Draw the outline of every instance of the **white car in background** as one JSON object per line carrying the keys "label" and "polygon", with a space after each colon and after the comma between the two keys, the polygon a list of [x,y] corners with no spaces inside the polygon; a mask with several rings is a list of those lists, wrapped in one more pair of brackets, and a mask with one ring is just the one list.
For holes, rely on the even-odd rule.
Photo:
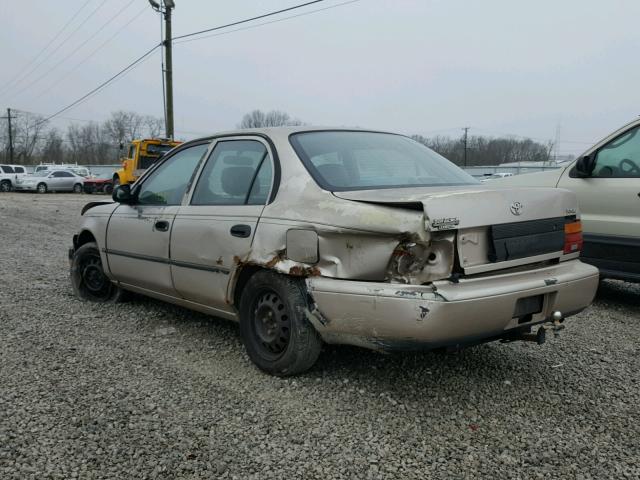
{"label": "white car in background", "polygon": [[26,175],[26,167],[19,165],[12,165],[2,164],[0,167],[0,192],[9,192],[14,188],[17,178]]}
{"label": "white car in background", "polygon": [[497,172],[493,174],[485,177],[480,180],[483,183],[493,180],[500,179],[513,176],[513,173],[509,172]]}
{"label": "white car in background", "polygon": [[66,169],[60,169],[58,170],[42,170],[33,174],[18,178],[15,185],[15,190],[24,191],[34,191],[40,193],[44,193],[56,191],[68,191],[80,194],[83,190],[84,178]]}
{"label": "white car in background", "polygon": [[640,282],[640,120],[635,120],[617,130],[596,144],[573,161],[558,169],[516,176],[491,182],[492,186],[555,187],[569,190],[577,194],[584,234],[584,244],[581,259],[598,267],[602,277]]}

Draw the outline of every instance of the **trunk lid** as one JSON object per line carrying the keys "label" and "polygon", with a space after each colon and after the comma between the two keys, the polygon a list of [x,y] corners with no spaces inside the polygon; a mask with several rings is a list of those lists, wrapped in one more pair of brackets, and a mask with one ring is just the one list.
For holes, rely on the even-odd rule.
{"label": "trunk lid", "polygon": [[565,219],[574,217],[577,212],[577,203],[575,195],[567,190],[551,188],[501,188],[478,186],[466,187],[410,188],[339,192],[333,192],[338,197],[348,200],[411,208],[421,208],[425,215],[425,228],[432,232],[457,230],[456,248],[459,264],[465,274],[475,274],[558,258],[563,255],[564,229]]}

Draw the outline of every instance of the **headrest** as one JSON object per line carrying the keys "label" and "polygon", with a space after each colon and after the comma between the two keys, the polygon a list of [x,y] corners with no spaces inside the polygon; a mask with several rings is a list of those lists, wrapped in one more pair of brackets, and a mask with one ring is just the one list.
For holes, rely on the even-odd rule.
{"label": "headrest", "polygon": [[233,196],[245,195],[249,188],[255,170],[251,167],[241,166],[236,167],[228,167],[222,171],[221,182],[222,188],[226,194]]}

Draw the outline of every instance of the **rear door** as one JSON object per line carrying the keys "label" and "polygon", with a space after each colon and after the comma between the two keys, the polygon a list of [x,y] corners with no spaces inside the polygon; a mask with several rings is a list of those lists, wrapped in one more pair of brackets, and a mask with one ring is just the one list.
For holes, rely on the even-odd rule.
{"label": "rear door", "polygon": [[557,186],[576,192],[582,216],[585,243],[583,251],[584,258],[604,270],[623,271],[640,275],[640,126],[635,126],[621,134],[595,151],[595,167],[591,176],[587,178],[578,178],[574,169],[566,169]]}
{"label": "rear door", "polygon": [[177,212],[200,161],[208,150],[208,141],[203,143],[189,146],[175,152],[137,185],[133,193],[135,200],[132,205],[120,204],[111,217],[107,228],[106,251],[110,271],[115,278],[123,283],[166,295],[177,296],[171,279],[169,246],[172,226]]}
{"label": "rear door", "polygon": [[76,177],[73,173],[66,171],[61,171],[56,173],[58,174],[57,178],[59,182],[59,190],[70,191],[74,188],[73,187],[76,182]]}
{"label": "rear door", "polygon": [[215,144],[212,154],[204,165],[187,204],[180,208],[175,221],[171,241],[172,274],[175,287],[181,296],[189,300],[215,308],[222,311],[231,312],[233,308],[225,301],[229,280],[237,265],[237,259],[247,258],[258,221],[272,189],[273,167],[272,156],[268,145],[260,138],[241,137],[221,140]]}

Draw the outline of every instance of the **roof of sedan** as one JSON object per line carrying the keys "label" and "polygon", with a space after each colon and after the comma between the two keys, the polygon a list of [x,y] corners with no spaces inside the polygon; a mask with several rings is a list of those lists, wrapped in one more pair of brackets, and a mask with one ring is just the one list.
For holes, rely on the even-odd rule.
{"label": "roof of sedan", "polygon": [[371,129],[356,127],[315,126],[299,125],[301,126],[287,126],[271,127],[251,128],[231,130],[212,133],[213,134],[199,138],[202,139],[222,136],[245,135],[255,134],[271,136],[287,136],[293,133],[319,131],[357,131],[366,132],[389,133],[395,133]]}

